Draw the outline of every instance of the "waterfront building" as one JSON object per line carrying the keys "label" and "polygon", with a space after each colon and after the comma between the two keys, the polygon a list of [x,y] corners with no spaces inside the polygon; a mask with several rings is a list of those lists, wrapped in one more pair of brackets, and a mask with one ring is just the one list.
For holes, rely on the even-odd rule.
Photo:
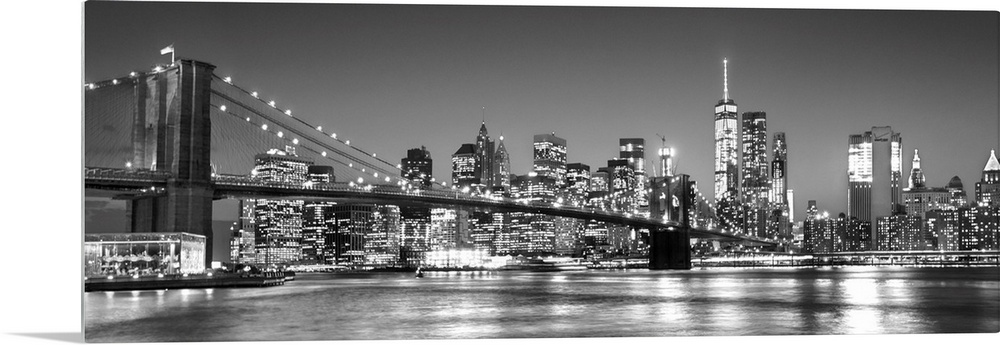
{"label": "waterfront building", "polygon": [[432,185],[433,167],[433,161],[430,153],[423,145],[419,148],[408,149],[406,158],[401,159],[401,173],[403,177],[413,183],[415,187],[428,188]]}
{"label": "waterfront building", "polygon": [[976,183],[976,202],[978,206],[1000,206],[1000,163],[997,158],[994,150],[991,150],[990,157],[986,165],[983,170],[981,181]]}
{"label": "waterfront building", "polygon": [[327,235],[325,256],[327,264],[344,266],[352,268],[361,268],[366,266],[366,247],[365,243],[366,237],[374,226],[375,220],[376,205],[366,204],[349,204],[345,205],[334,205],[330,207],[334,225]]}
{"label": "waterfront building", "polygon": [[715,143],[714,158],[714,199],[716,206],[716,213],[719,219],[720,230],[742,233],[740,210],[738,204],[739,198],[738,141],[737,104],[729,98],[728,87],[728,60],[724,60],[724,97],[714,107],[714,137]]}
{"label": "waterfront building", "polygon": [[959,250],[960,246],[959,217],[959,208],[953,209],[939,209],[928,211],[925,215],[925,230],[931,239],[928,245],[928,249],[934,250],[953,251]]}
{"label": "waterfront building", "polygon": [[770,179],[768,174],[766,112],[760,111],[756,112],[743,112],[742,117],[742,170],[741,197],[746,209],[744,230],[746,234],[767,238],[773,237],[775,234],[767,232],[768,202]]}
{"label": "waterfront building", "polygon": [[784,132],[778,132],[774,134],[773,143],[773,159],[771,163],[771,180],[769,201],[778,205],[786,205],[791,204],[787,198],[788,191],[787,162],[787,144],[786,137]]}
{"label": "waterfront building", "polygon": [[[241,218],[245,222],[240,227],[248,230],[252,228],[255,236],[256,263],[267,265],[298,263],[302,258],[303,224],[302,214],[304,202],[299,200],[249,199],[242,201]],[[250,174],[253,179],[268,182],[303,183],[309,180],[309,167],[314,163],[310,160],[297,156],[293,147],[286,147],[286,150],[271,149],[266,153],[255,155],[255,165]]]}
{"label": "waterfront building", "polygon": [[495,170],[494,160],[495,158],[494,142],[488,134],[485,124],[485,116],[476,139],[475,156],[475,174],[482,185],[488,188],[494,186]]}
{"label": "waterfront building", "polygon": [[510,166],[510,158],[504,144],[504,138],[502,134],[499,138],[499,144],[494,155],[493,162],[494,166],[493,170],[494,174],[493,181],[493,191],[505,194],[509,194],[512,174]]}
{"label": "waterfront building", "polygon": [[[890,216],[899,212],[901,206],[900,183],[902,167],[902,151],[901,134],[893,131],[891,127],[873,127],[871,131],[849,136],[848,159],[848,217],[854,217],[861,221],[875,222],[877,218]],[[870,239],[874,248],[879,242],[876,231],[877,226],[872,228]]]}
{"label": "waterfront building", "polygon": [[205,272],[205,258],[206,248],[206,236],[180,232],[178,233],[104,233],[84,234],[84,276],[90,278],[117,276],[140,276],[164,274],[196,274]]}
{"label": "waterfront building", "polygon": [[459,226],[459,216],[457,210],[444,208],[431,208],[430,226],[428,240],[429,251],[443,251],[449,249],[459,248],[463,241],[461,237]]}
{"label": "waterfront building", "polygon": [[400,257],[400,232],[402,227],[399,207],[394,205],[375,205],[373,208],[371,226],[365,234],[363,243],[364,253],[364,263],[366,267],[373,268],[395,267],[398,265]]}
{"label": "waterfront building", "polygon": [[547,177],[551,177],[555,183],[553,187],[553,192],[557,189],[561,189],[566,182],[567,140],[557,137],[553,131],[551,134],[535,134],[533,140],[533,172],[540,176]]}
{"label": "waterfront building", "polygon": [[401,229],[400,234],[400,263],[405,267],[419,267],[425,258],[425,255],[429,248],[429,239],[431,219],[430,209],[425,207],[400,207],[400,214]]}
{"label": "waterfront building", "polygon": [[[332,229],[334,220],[330,211],[335,202],[325,201],[308,201],[303,203],[302,220],[302,258],[298,261],[302,264],[325,264],[326,234]],[[335,182],[334,168],[330,166],[310,165],[307,169],[309,183],[328,183]]]}
{"label": "waterfront building", "polygon": [[452,184],[458,188],[463,188],[467,187],[474,188],[480,186],[480,180],[477,175],[476,148],[475,144],[463,144],[452,156]]}
{"label": "waterfront building", "polygon": [[903,214],[877,218],[876,227],[878,241],[877,242],[876,250],[883,251],[904,251],[921,250],[925,249],[924,238],[922,227],[923,221],[920,216]]}
{"label": "waterfront building", "polygon": [[959,239],[959,250],[996,250],[1000,249],[1000,245],[998,245],[998,231],[1000,231],[1000,207],[996,206],[979,206],[977,207],[967,207],[958,209]]}

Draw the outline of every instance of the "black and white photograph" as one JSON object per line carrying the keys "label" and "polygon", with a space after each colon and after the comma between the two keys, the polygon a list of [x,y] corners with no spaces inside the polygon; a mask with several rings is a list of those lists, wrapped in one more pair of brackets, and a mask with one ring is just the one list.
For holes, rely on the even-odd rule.
{"label": "black and white photograph", "polygon": [[[850,336],[980,335],[966,342],[996,341],[1000,324],[1000,14],[995,8],[817,8],[591,3],[344,3],[80,1],[80,74],[60,73],[55,65],[32,76],[74,83],[78,112],[44,115],[19,131],[44,130],[47,121],[69,121],[75,136],[53,146],[70,149],[61,158],[42,153],[37,168],[65,170],[79,198],[53,192],[32,207],[80,209],[59,232],[69,251],[45,249],[51,235],[26,221],[10,245],[29,247],[7,262],[13,274],[38,270],[65,277],[62,289],[78,302],[79,334],[9,331],[11,338],[95,343],[365,341],[405,342],[475,340],[584,342],[738,342],[764,339],[850,341]],[[61,265],[31,264],[34,256],[54,256]],[[3,284],[34,284],[30,274]],[[27,141],[10,148],[32,151]]]}

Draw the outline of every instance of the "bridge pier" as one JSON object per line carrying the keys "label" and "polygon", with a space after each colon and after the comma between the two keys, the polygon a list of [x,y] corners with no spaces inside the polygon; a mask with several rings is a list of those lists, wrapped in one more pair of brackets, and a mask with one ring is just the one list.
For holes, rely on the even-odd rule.
{"label": "bridge pier", "polygon": [[132,137],[133,151],[133,166],[138,168],[169,172],[173,177],[167,182],[167,195],[128,201],[127,210],[131,232],[185,232],[206,236],[205,259],[207,268],[211,264],[213,247],[212,210],[214,194],[211,177],[211,116],[211,84],[215,65],[193,60],[178,60],[171,66],[159,72],[143,76],[136,84],[135,94],[139,96],[134,109]]}
{"label": "bridge pier", "polygon": [[650,236],[649,269],[677,269],[684,270],[691,269],[690,235],[687,228],[669,230],[659,229],[650,232]]}
{"label": "bridge pier", "polygon": [[649,269],[691,269],[691,257],[689,223],[689,215],[693,198],[688,175],[680,174],[675,176],[655,177],[651,180],[650,211],[652,217],[661,217],[667,221],[679,223],[683,226],[652,229],[650,233],[649,264]]}

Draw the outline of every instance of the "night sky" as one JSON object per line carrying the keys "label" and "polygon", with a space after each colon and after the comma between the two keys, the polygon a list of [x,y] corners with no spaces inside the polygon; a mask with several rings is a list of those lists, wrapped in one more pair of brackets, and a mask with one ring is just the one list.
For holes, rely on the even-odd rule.
{"label": "night sky", "polygon": [[[722,59],[729,58],[729,90],[740,111],[767,111],[769,160],[773,132],[787,133],[790,188],[795,190],[795,216],[801,220],[808,199],[833,214],[846,211],[848,135],[887,125],[903,135],[905,179],[914,149],[919,149],[928,186],[943,186],[957,174],[971,198],[991,149],[1000,146],[1000,112],[998,102],[998,12],[871,11],[541,7],[398,6],[307,4],[206,4],[87,2],[84,7],[84,82],[104,80],[170,60],[158,50],[173,43],[179,56],[216,64],[216,73],[274,100],[308,122],[331,129],[356,145],[396,163],[412,147],[426,146],[435,160],[434,175],[450,179],[450,156],[464,143],[474,142],[486,106],[486,125],[495,141],[502,132],[516,175],[530,171],[532,135],[552,132],[568,141],[568,161],[589,164],[593,172],[617,154],[619,137],[645,137],[647,160],[655,165],[660,132],[677,152],[678,172],[691,175],[705,195],[711,199],[713,160],[713,107],[723,96]],[[100,211],[102,200],[87,200],[88,229]],[[216,220],[235,220],[235,209],[220,208]]]}

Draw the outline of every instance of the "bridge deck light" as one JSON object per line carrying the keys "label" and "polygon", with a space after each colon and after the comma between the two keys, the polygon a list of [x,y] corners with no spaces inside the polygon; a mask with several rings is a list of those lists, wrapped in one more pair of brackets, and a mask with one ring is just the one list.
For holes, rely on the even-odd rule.
{"label": "bridge deck light", "polygon": [[345,144],[350,145],[350,140],[346,140]]}
{"label": "bridge deck light", "polygon": [[297,145],[299,142],[300,141],[296,138],[293,139],[293,144]]}
{"label": "bridge deck light", "polygon": [[324,157],[328,156],[327,155],[326,151],[322,151],[324,152],[321,152],[321,155]]}
{"label": "bridge deck light", "polygon": [[286,110],[285,113],[286,115],[290,116],[292,115],[290,110]]}
{"label": "bridge deck light", "polygon": [[227,108],[226,105],[221,105],[220,108],[221,111],[226,111]]}
{"label": "bridge deck light", "polygon": [[283,137],[283,132],[281,131],[280,130],[277,134],[278,137]]}
{"label": "bridge deck light", "polygon": [[331,138],[337,139],[335,138],[337,138],[337,134],[335,133],[331,133]]}
{"label": "bridge deck light", "polygon": [[276,102],[273,100],[271,100],[268,104],[273,107],[276,107]]}
{"label": "bridge deck light", "polygon": [[232,78],[229,76],[226,77],[222,80],[227,83],[232,84]]}
{"label": "bridge deck light", "polygon": [[254,91],[255,92],[251,92],[251,94],[254,98],[258,98],[258,92]]}
{"label": "bridge deck light", "polygon": [[132,71],[134,72],[130,72],[129,76],[131,77],[135,77],[136,76],[136,72]]}
{"label": "bridge deck light", "polygon": [[264,124],[260,127],[264,130],[267,130],[268,127],[267,124]]}
{"label": "bridge deck light", "polygon": [[246,121],[249,122],[250,121],[250,117],[246,117]]}
{"label": "bridge deck light", "polygon": [[318,131],[322,131],[322,126],[318,126],[317,129]]}

